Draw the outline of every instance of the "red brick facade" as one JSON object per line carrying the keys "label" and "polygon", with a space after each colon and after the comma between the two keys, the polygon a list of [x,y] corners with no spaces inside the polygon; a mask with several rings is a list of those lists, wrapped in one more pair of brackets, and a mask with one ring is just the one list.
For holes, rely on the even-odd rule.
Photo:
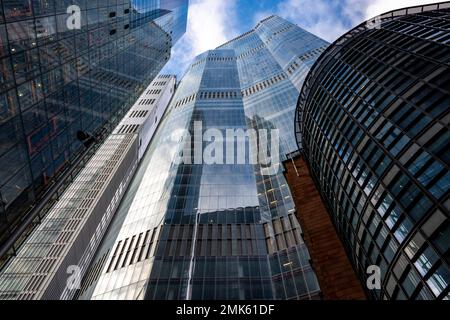
{"label": "red brick facade", "polygon": [[285,162],[285,175],[292,192],[292,195],[297,208],[297,216],[301,224],[304,235],[322,291],[325,300],[339,300],[343,299],[354,300],[361,300],[366,298],[363,288],[352,267],[341,242],[338,237],[329,215],[315,186],[303,157],[298,157],[294,159],[296,170],[291,160]]}

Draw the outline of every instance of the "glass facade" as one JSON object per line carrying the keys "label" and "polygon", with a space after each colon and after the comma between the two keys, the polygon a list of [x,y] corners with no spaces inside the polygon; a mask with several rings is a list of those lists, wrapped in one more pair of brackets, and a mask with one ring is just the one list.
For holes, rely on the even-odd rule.
{"label": "glass facade", "polygon": [[84,276],[120,202],[132,179],[144,152],[147,148],[174,94],[176,83],[176,77],[168,75],[159,75],[142,94],[118,125],[84,166],[34,229],[0,272],[0,300],[5,299],[27,300],[36,299],[68,300],[73,298],[78,291],[68,285],[68,268],[76,266],[80,278]]}
{"label": "glass facade", "polygon": [[[84,148],[82,142],[77,139],[77,132],[82,131],[94,136],[103,129],[112,129],[158,73],[170,57],[171,45],[185,32],[188,1],[184,0],[93,0],[64,1],[56,0],[2,0],[0,4],[0,226],[1,243],[7,237],[11,228],[23,215],[26,208],[44,192],[53,179],[59,175]],[[68,5],[77,5],[80,10],[80,29],[72,29],[75,16],[67,13]]]}
{"label": "glass facade", "polygon": [[[314,299],[320,298],[320,289],[310,262],[308,251],[303,241],[291,194],[281,170],[274,175],[264,175],[262,165],[247,161],[257,150],[253,140],[244,138],[246,162],[228,164],[225,153],[217,156],[218,162],[211,164],[195,162],[196,142],[173,134],[182,129],[195,136],[195,123],[202,122],[202,134],[211,128],[226,136],[226,130],[279,129],[284,143],[280,144],[282,156],[297,150],[292,120],[300,87],[306,72],[327,43],[279,17],[272,16],[264,20],[254,29],[216,49],[204,53],[195,58],[183,78],[172,101],[168,115],[164,119],[106,235],[79,293],[79,299]],[[180,163],[176,160],[181,153],[190,160]],[[210,143],[204,141],[200,146],[205,151]],[[227,137],[222,142],[235,142]]]}
{"label": "glass facade", "polygon": [[372,265],[380,266],[381,274],[381,290],[368,290],[371,297],[379,299],[449,299],[450,270],[449,266],[450,226],[449,216],[450,162],[449,108],[450,102],[450,49],[450,2],[401,10],[382,15],[378,28],[371,24],[361,24],[331,45],[315,64],[307,78],[299,100],[296,119],[302,132],[297,139],[309,164],[312,174],[333,218],[336,228],[361,279],[365,283],[368,276],[367,268]]}

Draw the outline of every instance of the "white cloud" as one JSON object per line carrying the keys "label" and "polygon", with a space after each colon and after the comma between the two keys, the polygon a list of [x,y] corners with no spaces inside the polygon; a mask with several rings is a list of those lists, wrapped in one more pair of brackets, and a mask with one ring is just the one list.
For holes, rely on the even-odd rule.
{"label": "white cloud", "polygon": [[374,0],[372,1],[366,0],[364,1],[367,5],[366,15],[365,17],[366,19],[371,18],[386,12],[406,7],[410,7],[412,6],[429,4],[439,2],[443,2],[448,0],[394,0],[396,1],[388,0]]}
{"label": "white cloud", "polygon": [[[279,0],[273,10],[256,11],[251,19],[255,24],[262,19],[272,14],[278,15],[300,26],[326,40],[332,42],[351,28],[366,20],[382,13],[404,7],[446,1],[432,0]],[[251,0],[190,0],[187,27],[186,33],[173,48],[172,57],[162,72],[167,73],[174,73],[181,76],[195,56],[207,50],[212,49],[248,30],[240,30],[238,18],[238,7],[242,2]]]}
{"label": "white cloud", "polygon": [[292,22],[296,23],[307,30],[324,39],[329,41],[336,38],[347,30],[335,10],[335,6],[330,1],[322,0],[285,0],[280,2],[277,8],[277,14]]}
{"label": "white cloud", "polygon": [[[368,19],[376,16],[385,12],[405,7],[447,1],[445,0],[348,0],[281,0],[277,6],[274,13],[302,27],[320,37],[331,42],[335,40],[351,28]],[[256,12],[255,19],[260,20],[268,12]]]}
{"label": "white cloud", "polygon": [[186,33],[173,48],[172,56],[169,62],[162,72],[167,73],[174,73],[183,72],[195,56],[209,49],[213,49],[239,34],[236,8],[236,0],[192,0],[190,1]]}

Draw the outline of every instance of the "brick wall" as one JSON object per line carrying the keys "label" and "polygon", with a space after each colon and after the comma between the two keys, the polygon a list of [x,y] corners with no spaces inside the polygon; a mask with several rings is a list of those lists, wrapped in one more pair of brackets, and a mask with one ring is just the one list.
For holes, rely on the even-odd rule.
{"label": "brick wall", "polygon": [[293,198],[297,208],[297,216],[299,220],[304,234],[304,238],[309,250],[313,263],[322,291],[325,300],[362,300],[367,298],[361,284],[354,271],[346,254],[343,246],[336,232],[329,215],[324,205],[312,179],[304,159],[301,156],[294,159],[296,170],[291,160],[286,161],[284,164],[286,178],[291,189]]}

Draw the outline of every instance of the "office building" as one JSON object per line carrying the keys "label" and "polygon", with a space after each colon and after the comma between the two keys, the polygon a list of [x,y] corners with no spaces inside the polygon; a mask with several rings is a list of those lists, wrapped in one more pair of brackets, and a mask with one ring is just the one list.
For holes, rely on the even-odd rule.
{"label": "office building", "polygon": [[450,268],[449,263],[450,225],[449,221],[450,153],[449,119],[450,91],[449,43],[450,39],[450,3],[446,2],[391,11],[356,27],[330,45],[317,61],[306,79],[298,104],[297,115],[297,141],[313,178],[351,261],[363,284],[373,281],[373,266],[380,269],[380,287],[367,291],[370,297],[378,299],[449,299]]}
{"label": "office building", "polygon": [[118,206],[134,175],[142,157],[163,117],[175,91],[176,80],[174,76],[160,75],[152,82],[118,125],[88,162],[38,225],[20,247],[15,255],[0,273],[0,299],[72,299],[76,293],[77,284],[86,273],[98,246]]}
{"label": "office building", "polygon": [[[287,159],[286,155],[297,150],[294,133],[294,116],[297,100],[304,77],[316,58],[327,46],[326,42],[278,17],[272,16],[263,20],[252,30],[214,50],[208,51],[195,58],[182,79],[170,106],[170,110],[148,151],[105,236],[78,294],[78,299],[320,299],[320,289],[296,216],[296,209],[282,171],[281,161]],[[247,151],[242,162],[236,161],[238,155],[214,152],[215,161],[209,162],[200,155],[200,162],[196,151],[206,151],[213,137],[199,143],[194,141],[212,131],[225,136],[227,130],[280,130],[279,149],[273,150],[270,155],[280,154],[280,159],[271,164],[280,167],[271,174],[265,173],[266,166],[249,160],[256,152],[255,140],[244,138],[235,141],[231,138],[217,138],[216,142],[243,143]],[[190,132],[192,139],[178,132]],[[181,154],[185,161],[178,161]]]}
{"label": "office building", "polygon": [[106,0],[92,1],[47,1],[1,0],[0,5],[0,245],[3,252],[5,242],[16,236],[33,209],[78,161],[88,145],[111,132],[144,90],[160,71],[170,57],[171,48],[185,31],[188,5],[188,0],[136,0],[113,1]]}

